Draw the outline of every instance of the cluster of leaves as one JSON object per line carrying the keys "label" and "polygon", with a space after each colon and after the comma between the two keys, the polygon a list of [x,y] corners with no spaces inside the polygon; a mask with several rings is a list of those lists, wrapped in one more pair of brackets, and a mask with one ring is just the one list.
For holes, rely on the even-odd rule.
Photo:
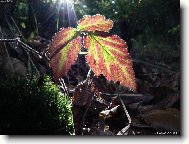
{"label": "cluster of leaves", "polygon": [[132,89],[132,90],[136,90],[135,77],[130,56],[127,50],[127,45],[124,40],[123,40],[116,35],[111,35],[107,32],[112,28],[113,24],[111,20],[107,19],[106,20],[104,16],[96,14],[98,15],[91,16],[85,15],[78,23],[77,28],[64,28],[58,33],[57,33],[49,46],[50,64],[51,68],[52,68],[55,79],[58,79],[65,75],[71,67],[77,58],[81,48],[83,45],[87,50],[88,52],[86,56],[86,60],[92,70],[96,76],[103,74],[107,80],[111,80],[115,82],[119,81],[123,85]]}
{"label": "cluster of leaves", "polygon": [[63,95],[55,84],[51,82],[50,77],[46,76],[43,82],[39,82],[36,77],[31,80],[27,79],[16,76],[12,76],[8,75],[9,76],[2,76],[0,86],[0,100],[1,98],[0,107],[0,133],[3,134],[61,134],[68,135],[73,132],[73,127],[71,107],[71,103],[66,95]]}

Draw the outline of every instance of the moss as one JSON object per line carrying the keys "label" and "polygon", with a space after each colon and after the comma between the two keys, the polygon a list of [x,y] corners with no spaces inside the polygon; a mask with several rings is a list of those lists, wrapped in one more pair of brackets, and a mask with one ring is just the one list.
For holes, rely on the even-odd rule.
{"label": "moss", "polygon": [[5,75],[0,77],[0,134],[62,134],[67,135],[73,132],[72,116],[71,107],[71,103],[68,96],[62,94],[56,85],[51,81],[50,77],[46,76],[43,80],[43,82],[39,82],[37,78],[33,78],[32,80],[18,76],[9,76]]}

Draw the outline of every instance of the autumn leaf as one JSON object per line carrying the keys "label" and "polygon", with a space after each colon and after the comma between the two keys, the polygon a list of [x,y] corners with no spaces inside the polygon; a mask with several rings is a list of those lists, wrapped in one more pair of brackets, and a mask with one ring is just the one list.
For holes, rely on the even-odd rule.
{"label": "autumn leaf", "polygon": [[[91,69],[92,69],[96,76],[102,74],[108,79],[106,80],[111,80],[115,82],[118,81],[123,85],[132,89],[136,90],[135,76],[132,68],[132,64],[130,56],[127,50],[127,46],[125,42],[116,35],[109,36],[108,31],[113,27],[113,21],[105,19],[105,17],[101,15],[95,15],[93,16],[84,16],[78,23],[77,29],[73,28],[66,28],[61,30],[54,38],[52,42],[49,47],[50,59],[49,63],[54,75],[55,79],[58,79],[65,75],[71,67],[71,66],[77,58],[80,51],[81,43],[88,49],[88,53],[86,59]],[[82,37],[79,35],[82,34]]]}
{"label": "autumn leaf", "polygon": [[78,23],[77,29],[81,31],[89,31],[87,32],[92,31],[92,32],[99,31],[103,31],[107,32],[111,29],[113,25],[113,21],[108,19],[104,19],[106,18],[102,15],[96,14],[98,15],[88,16],[90,15],[85,15]]}
{"label": "autumn leaf", "polygon": [[86,57],[86,59],[91,69],[92,69],[96,76],[98,76],[102,73],[109,81],[111,80],[115,82],[119,81],[121,84],[132,89],[132,90],[136,90],[135,76],[132,67],[132,63],[129,53],[128,55],[127,47],[126,43],[122,39],[115,35],[109,36],[111,35],[99,35],[91,34],[89,35],[84,37],[84,46],[88,49],[88,53]]}
{"label": "autumn leaf", "polygon": [[57,33],[49,46],[49,50],[48,51],[50,54],[50,63],[49,61],[50,66],[52,69],[55,79],[58,79],[65,75],[71,67],[72,63],[73,65],[78,56],[79,50],[80,52],[81,42],[81,37],[77,34],[77,30],[74,28],[64,28],[59,32]]}

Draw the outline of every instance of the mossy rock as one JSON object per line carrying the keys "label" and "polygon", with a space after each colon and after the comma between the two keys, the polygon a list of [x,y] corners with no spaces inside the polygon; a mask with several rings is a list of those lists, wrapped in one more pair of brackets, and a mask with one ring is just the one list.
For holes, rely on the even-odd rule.
{"label": "mossy rock", "polygon": [[41,82],[36,78],[32,78],[32,80],[18,76],[10,76],[4,75],[0,77],[0,134],[6,134],[11,135],[24,134],[28,135],[35,134],[53,134],[57,135],[61,134],[64,135],[68,135],[73,132],[73,128],[71,107],[71,103],[68,96],[62,94],[58,87],[50,80],[50,77],[46,76]]}

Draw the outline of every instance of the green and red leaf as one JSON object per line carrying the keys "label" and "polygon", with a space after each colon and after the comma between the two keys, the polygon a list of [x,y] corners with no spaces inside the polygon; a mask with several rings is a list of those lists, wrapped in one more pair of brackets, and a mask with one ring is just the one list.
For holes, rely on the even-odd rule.
{"label": "green and red leaf", "polygon": [[103,31],[107,32],[111,29],[113,25],[113,21],[108,19],[104,19],[106,18],[102,15],[96,14],[98,15],[89,16],[91,15],[85,15],[78,23],[77,29],[81,31],[90,31],[94,32],[97,31]]}
{"label": "green and red leaf", "polygon": [[96,76],[98,76],[102,73],[109,81],[111,80],[115,82],[119,81],[121,84],[132,89],[132,90],[136,90],[135,76],[134,73],[132,66],[132,62],[127,50],[127,46],[124,40],[115,35],[110,36],[104,35],[98,35],[90,34],[92,35],[85,36],[84,39],[84,46],[88,49],[88,53],[86,57],[86,59],[91,69],[92,69]]}
{"label": "green and red leaf", "polygon": [[66,74],[71,67],[72,63],[73,65],[78,56],[79,50],[80,52],[81,42],[81,37],[77,34],[77,30],[74,28],[64,28],[59,32],[57,33],[49,46],[49,50],[48,51],[50,54],[50,62],[49,62],[51,69],[52,67],[53,74],[56,80],[60,78]]}

